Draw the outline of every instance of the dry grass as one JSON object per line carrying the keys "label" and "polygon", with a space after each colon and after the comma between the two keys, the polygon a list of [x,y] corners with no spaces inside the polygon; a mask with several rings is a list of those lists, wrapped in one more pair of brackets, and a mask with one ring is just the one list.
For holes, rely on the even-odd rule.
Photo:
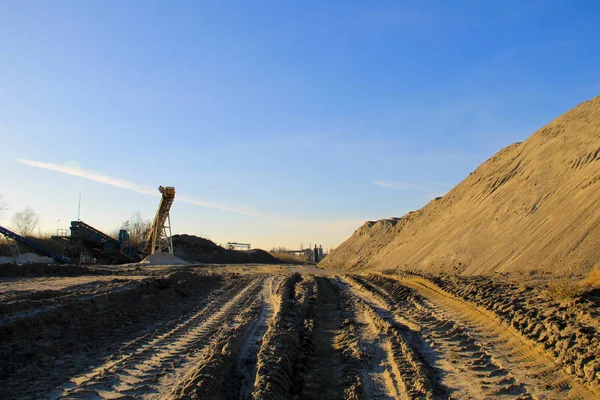
{"label": "dry grass", "polygon": [[568,299],[573,299],[583,295],[584,289],[580,283],[576,282],[555,279],[550,281],[549,282],[546,291],[549,297],[559,300]]}
{"label": "dry grass", "polygon": [[590,272],[587,277],[579,281],[555,279],[549,281],[546,292],[550,297],[558,300],[573,299],[579,297],[588,291],[595,289],[600,289],[600,262],[598,262]]}
{"label": "dry grass", "polygon": [[589,274],[582,282],[582,283],[585,287],[593,289],[594,288],[600,288],[600,262],[598,262],[595,267]]}

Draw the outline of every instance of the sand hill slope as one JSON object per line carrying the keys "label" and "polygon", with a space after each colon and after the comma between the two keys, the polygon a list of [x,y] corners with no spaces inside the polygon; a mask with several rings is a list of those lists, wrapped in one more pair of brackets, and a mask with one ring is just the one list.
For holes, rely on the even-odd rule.
{"label": "sand hill slope", "polygon": [[470,275],[518,271],[546,271],[556,273],[585,273],[600,261],[600,96],[575,107],[535,133],[527,141],[508,146],[480,166],[445,196],[431,202],[421,209],[399,218],[367,222],[320,264],[325,267],[351,269],[414,269],[432,272],[456,272]]}

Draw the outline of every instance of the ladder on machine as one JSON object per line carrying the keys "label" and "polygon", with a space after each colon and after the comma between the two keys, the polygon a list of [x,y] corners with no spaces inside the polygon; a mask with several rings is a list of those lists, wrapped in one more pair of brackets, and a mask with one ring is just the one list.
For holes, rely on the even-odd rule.
{"label": "ladder on machine", "polygon": [[7,239],[11,253],[15,260],[15,263],[19,266],[23,264],[22,260],[20,250],[17,243],[12,239],[8,239],[7,237]]}

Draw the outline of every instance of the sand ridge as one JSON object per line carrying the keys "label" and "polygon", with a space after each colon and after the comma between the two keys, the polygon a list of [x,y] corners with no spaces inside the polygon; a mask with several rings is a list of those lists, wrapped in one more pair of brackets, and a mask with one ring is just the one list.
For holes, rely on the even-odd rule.
{"label": "sand ridge", "polygon": [[474,275],[502,272],[543,272],[563,274],[585,274],[599,262],[597,248],[600,238],[600,96],[580,105],[556,119],[535,133],[523,143],[516,143],[502,150],[480,166],[446,195],[432,201],[424,207],[402,217],[367,222],[320,263],[324,267],[351,270],[418,270],[437,273],[441,272]]}

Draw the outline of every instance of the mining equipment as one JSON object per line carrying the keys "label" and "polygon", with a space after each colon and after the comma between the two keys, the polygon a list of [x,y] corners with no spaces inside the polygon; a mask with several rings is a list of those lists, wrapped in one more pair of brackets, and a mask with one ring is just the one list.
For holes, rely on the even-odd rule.
{"label": "mining equipment", "polygon": [[123,229],[120,230],[118,240],[89,225],[82,221],[71,221],[71,232],[70,236],[51,236],[52,239],[63,245],[65,255],[82,262],[86,259],[94,258],[101,262],[110,264],[117,263],[135,262],[140,260],[137,249],[129,244],[129,234]]}
{"label": "mining equipment", "polygon": [[144,257],[157,252],[165,252],[173,253],[173,249],[171,233],[170,210],[175,197],[175,188],[159,186],[158,190],[162,195],[157,212],[141,249],[132,246],[129,241],[129,235],[125,229],[119,230],[118,240],[84,222],[79,220],[71,222],[70,228],[71,232],[69,236],[51,236],[51,239],[63,246],[63,255],[59,255],[5,228],[0,226],[0,234],[4,235],[10,242],[10,249],[18,264],[21,264],[20,252],[17,243],[22,244],[41,254],[48,256],[61,263],[69,263],[73,260],[80,263],[90,259],[94,259],[101,263],[106,263],[110,264],[119,263],[138,262]]}
{"label": "mining equipment", "polygon": [[162,252],[167,252],[173,254],[173,247],[171,230],[170,209],[175,198],[175,188],[167,186],[165,187],[159,186],[158,190],[162,194],[158,209],[146,238],[145,244],[142,253],[142,258],[155,253]]}
{"label": "mining equipment", "polygon": [[288,254],[300,257],[305,259],[308,261],[314,261],[313,257],[314,257],[313,251],[309,248],[305,249],[297,250],[284,250],[278,251],[281,253]]}
{"label": "mining equipment", "polygon": [[55,253],[24,237],[1,226],[0,227],[0,234],[4,235],[8,240],[13,240],[10,244],[11,251],[16,260],[17,264],[21,265],[21,258],[19,248],[17,243],[22,244],[30,248],[38,253],[41,253],[63,264],[67,264],[70,263],[69,259]]}
{"label": "mining equipment", "polygon": [[121,229],[117,239],[110,236],[82,221],[71,221],[71,236],[52,236],[51,238],[64,246],[64,254],[81,263],[93,258],[99,262],[108,264],[119,263],[137,262],[146,256],[157,252],[168,251],[172,254],[172,244],[169,212],[175,197],[175,188],[159,186],[159,190],[162,195],[156,215],[141,249],[131,245],[129,241],[130,237],[126,229]]}

